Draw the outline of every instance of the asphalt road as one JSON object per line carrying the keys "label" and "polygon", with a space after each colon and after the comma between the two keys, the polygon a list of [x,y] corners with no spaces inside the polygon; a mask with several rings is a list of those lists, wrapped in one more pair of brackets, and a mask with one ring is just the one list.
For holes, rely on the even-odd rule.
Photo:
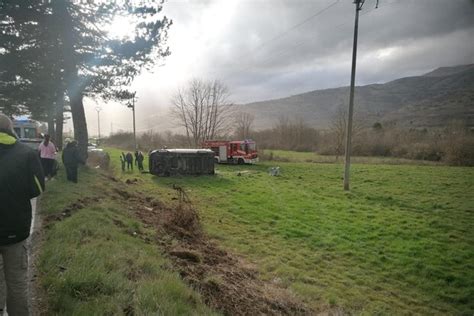
{"label": "asphalt road", "polygon": [[37,198],[35,198],[31,200],[32,210],[32,224],[30,230],[30,235],[32,234],[35,228],[36,224],[35,220],[36,218],[36,214]]}
{"label": "asphalt road", "polygon": [[30,230],[30,236],[28,239],[28,258],[29,256],[28,265],[28,284],[29,288],[28,290],[29,294],[28,296],[29,300],[30,314],[33,315],[37,314],[35,311],[37,305],[36,284],[36,266],[35,266],[37,251],[36,247],[38,243],[38,230],[40,226],[37,203],[37,198],[31,199],[32,211],[32,222]]}

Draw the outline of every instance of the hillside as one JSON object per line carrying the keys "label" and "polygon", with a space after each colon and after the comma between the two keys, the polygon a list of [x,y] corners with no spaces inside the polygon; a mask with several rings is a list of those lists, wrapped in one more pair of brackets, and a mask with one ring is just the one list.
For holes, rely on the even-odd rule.
{"label": "hillside", "polygon": [[[355,115],[363,119],[369,124],[376,122],[394,122],[398,125],[413,127],[427,127],[442,126],[453,120],[467,120],[468,126],[474,126],[474,64],[452,67],[442,67],[420,76],[402,78],[383,84],[374,84],[356,87],[355,106]],[[313,91],[284,98],[251,103],[239,106],[241,110],[253,114],[255,118],[255,128],[260,129],[270,127],[279,117],[284,116],[302,118],[307,122],[317,128],[327,128],[340,108],[347,107],[349,95],[349,86],[337,88]]]}

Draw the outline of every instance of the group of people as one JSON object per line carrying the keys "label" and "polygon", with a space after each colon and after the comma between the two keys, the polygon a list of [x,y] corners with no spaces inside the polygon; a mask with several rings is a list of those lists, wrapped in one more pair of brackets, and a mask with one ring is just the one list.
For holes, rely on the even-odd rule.
{"label": "group of people", "polygon": [[[28,302],[28,282],[27,278],[28,264],[28,257],[26,241],[30,234],[32,215],[31,199],[40,195],[45,188],[45,182],[54,178],[58,168],[56,157],[58,150],[47,134],[44,139],[36,150],[19,141],[13,128],[13,124],[9,117],[0,113],[0,249],[0,315],[3,315],[5,306],[9,315],[29,315]],[[77,182],[77,173],[78,165],[85,162],[80,155],[76,141],[72,140],[68,142],[62,153],[62,158],[68,181]]]}
{"label": "group of people", "polygon": [[[31,199],[41,194],[45,188],[45,178],[40,157],[36,151],[19,141],[14,131],[12,121],[6,116],[0,113],[0,242],[0,316],[6,304],[9,315],[29,315],[28,304],[28,281],[27,277],[28,259],[26,240],[30,234],[32,215]],[[44,158],[49,157],[53,151],[43,149]],[[45,161],[48,169],[51,161]],[[44,147],[50,147],[49,140]]]}
{"label": "group of people", "polygon": [[[9,315],[29,315],[28,304],[28,283],[27,276],[28,266],[27,262],[28,258],[26,241],[29,236],[32,222],[32,211],[31,200],[41,194],[45,188],[45,182],[54,178],[58,168],[56,157],[58,150],[47,134],[36,151],[20,141],[14,131],[12,122],[9,117],[0,113],[0,252],[0,315],[3,315],[5,305]],[[75,140],[70,140],[62,151],[62,159],[66,172],[67,180],[77,183],[77,177],[78,165],[86,163],[81,155]],[[121,154],[122,170],[133,170],[133,161],[140,171],[144,170],[143,164],[144,156],[142,152],[137,150],[134,155],[130,152]]]}
{"label": "group of people", "polygon": [[[43,142],[39,145],[38,150],[45,177],[45,180],[50,180],[55,176],[58,168],[56,157],[58,151],[56,146],[50,139],[50,135],[45,135]],[[69,140],[62,152],[62,160],[65,168],[67,180],[72,182],[77,183],[78,179],[78,165],[86,163],[78,151],[77,141],[73,140]]]}
{"label": "group of people", "polygon": [[[143,152],[136,150],[133,156],[131,152],[127,152],[126,155],[123,151],[120,156],[121,166],[123,172],[126,170],[132,170],[133,172],[133,161],[135,160],[135,166],[136,164],[140,172],[144,170],[143,164],[144,158]],[[135,159],[132,157],[135,156]]]}

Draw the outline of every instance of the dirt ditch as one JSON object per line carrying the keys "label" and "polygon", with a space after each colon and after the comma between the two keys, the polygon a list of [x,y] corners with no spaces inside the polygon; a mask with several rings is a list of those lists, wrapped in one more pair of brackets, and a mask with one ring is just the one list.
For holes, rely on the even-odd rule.
{"label": "dirt ditch", "polygon": [[199,291],[207,305],[227,315],[312,315],[317,314],[291,293],[291,292],[272,283],[263,281],[259,278],[257,270],[248,262],[242,258],[222,249],[206,235],[202,229],[198,213],[191,203],[182,203],[176,208],[169,208],[148,197],[140,197],[134,196],[129,202],[133,203],[132,209],[136,216],[145,224],[157,228],[157,241],[166,252],[183,279]]}
{"label": "dirt ditch", "polygon": [[64,208],[61,213],[49,215],[43,218],[43,226],[47,228],[53,223],[57,221],[60,221],[70,216],[74,213],[92,204],[100,201],[100,197],[85,197],[77,200],[73,202]]}

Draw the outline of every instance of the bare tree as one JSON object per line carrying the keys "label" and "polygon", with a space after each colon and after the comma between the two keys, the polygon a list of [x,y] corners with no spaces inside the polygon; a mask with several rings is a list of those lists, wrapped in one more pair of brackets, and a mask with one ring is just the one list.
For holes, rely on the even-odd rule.
{"label": "bare tree", "polygon": [[227,87],[222,83],[218,81],[204,81],[200,79],[192,79],[185,88],[178,89],[172,99],[172,114],[179,123],[184,127],[189,145],[197,147],[206,139],[212,139],[229,131],[228,117],[233,109],[232,105],[228,100],[229,93]]}
{"label": "bare tree", "polygon": [[236,129],[235,133],[237,138],[242,139],[247,139],[250,137],[251,129],[252,129],[255,117],[251,114],[246,112],[241,112],[237,114],[236,119]]}
{"label": "bare tree", "polygon": [[272,128],[272,137],[273,142],[270,146],[281,149],[290,150],[314,150],[318,141],[318,133],[315,129],[310,127],[307,123],[305,123],[303,118],[299,117],[295,117],[291,119],[283,115],[278,118]]}
{"label": "bare tree", "polygon": [[[337,161],[340,155],[344,153],[346,129],[347,127],[347,109],[342,105],[338,107],[338,108],[332,120],[330,130],[333,135],[333,145],[335,156]],[[356,117],[354,117],[352,128],[352,134],[355,139],[362,129],[362,125],[360,120]]]}

